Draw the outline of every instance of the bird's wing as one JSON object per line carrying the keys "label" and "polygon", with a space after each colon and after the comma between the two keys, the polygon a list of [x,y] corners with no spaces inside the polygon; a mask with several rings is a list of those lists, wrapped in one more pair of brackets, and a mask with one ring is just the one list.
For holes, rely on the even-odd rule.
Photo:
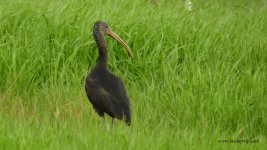
{"label": "bird's wing", "polygon": [[107,85],[106,84],[104,85],[103,83],[103,87],[110,93],[112,93],[112,95],[115,95],[113,96],[119,99],[123,99],[127,97],[127,92],[123,83],[121,79],[115,76],[113,76],[112,81],[113,82],[108,82],[111,84]]}
{"label": "bird's wing", "polygon": [[120,119],[124,118],[126,122],[126,124],[130,125],[131,123],[131,113],[130,102],[128,97],[127,92],[123,83],[121,79],[119,77],[117,81],[119,83],[115,84],[119,94],[110,94],[109,96],[113,104],[114,104],[113,107],[117,114],[119,115]]}

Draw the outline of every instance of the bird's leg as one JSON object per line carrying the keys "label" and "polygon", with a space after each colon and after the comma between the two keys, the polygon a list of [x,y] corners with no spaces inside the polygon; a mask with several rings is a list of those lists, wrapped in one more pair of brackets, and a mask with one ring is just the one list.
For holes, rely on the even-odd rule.
{"label": "bird's leg", "polygon": [[114,126],[114,118],[112,118],[112,129]]}
{"label": "bird's leg", "polygon": [[101,120],[102,123],[100,124],[105,125],[105,119],[106,118],[102,117],[101,118],[102,122]]}

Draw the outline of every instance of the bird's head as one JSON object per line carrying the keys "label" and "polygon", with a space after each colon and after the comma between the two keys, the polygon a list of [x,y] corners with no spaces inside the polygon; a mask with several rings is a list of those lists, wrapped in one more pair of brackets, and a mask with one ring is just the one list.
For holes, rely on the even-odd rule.
{"label": "bird's head", "polygon": [[106,35],[106,34],[110,36],[116,40],[123,45],[126,49],[128,53],[129,58],[130,57],[134,57],[133,56],[132,52],[130,48],[126,43],[126,42],[119,37],[116,33],[111,30],[107,24],[103,21],[98,21],[94,24],[93,31],[93,32],[95,38],[97,34],[101,34],[102,36]]}

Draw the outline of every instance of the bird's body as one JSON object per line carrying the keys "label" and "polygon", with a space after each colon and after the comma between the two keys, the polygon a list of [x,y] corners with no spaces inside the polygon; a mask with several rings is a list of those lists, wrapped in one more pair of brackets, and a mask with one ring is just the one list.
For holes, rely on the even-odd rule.
{"label": "bird's body", "polygon": [[131,121],[130,106],[129,100],[127,96],[125,88],[120,78],[119,78],[114,75],[106,68],[97,67],[93,69],[93,71],[87,76],[86,81],[86,89],[87,95],[95,110],[98,114],[99,116],[104,117],[104,112],[113,118],[116,118],[121,120],[124,116],[127,124],[130,124]]}
{"label": "bird's body", "polygon": [[[104,117],[104,112],[113,118],[124,119],[127,125],[130,125],[131,121],[131,112],[129,99],[125,88],[123,83],[121,79],[110,72],[107,65],[107,55],[106,44],[104,39],[104,35],[107,34],[105,30],[110,30],[107,25],[103,22],[97,22],[94,26],[94,37],[96,41],[99,51],[99,56],[95,68],[90,72],[86,78],[85,88],[86,90],[87,96],[93,106],[93,107],[100,117]],[[115,39],[119,37],[115,34]],[[112,34],[114,34],[112,31],[111,30]],[[131,52],[128,53],[131,54]]]}

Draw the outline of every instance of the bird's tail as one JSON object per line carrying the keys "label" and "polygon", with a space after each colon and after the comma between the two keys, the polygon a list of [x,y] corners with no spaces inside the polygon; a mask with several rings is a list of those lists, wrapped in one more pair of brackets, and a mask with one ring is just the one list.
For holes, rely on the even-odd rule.
{"label": "bird's tail", "polygon": [[124,110],[124,119],[127,125],[130,126],[131,122],[131,111],[129,110]]}

